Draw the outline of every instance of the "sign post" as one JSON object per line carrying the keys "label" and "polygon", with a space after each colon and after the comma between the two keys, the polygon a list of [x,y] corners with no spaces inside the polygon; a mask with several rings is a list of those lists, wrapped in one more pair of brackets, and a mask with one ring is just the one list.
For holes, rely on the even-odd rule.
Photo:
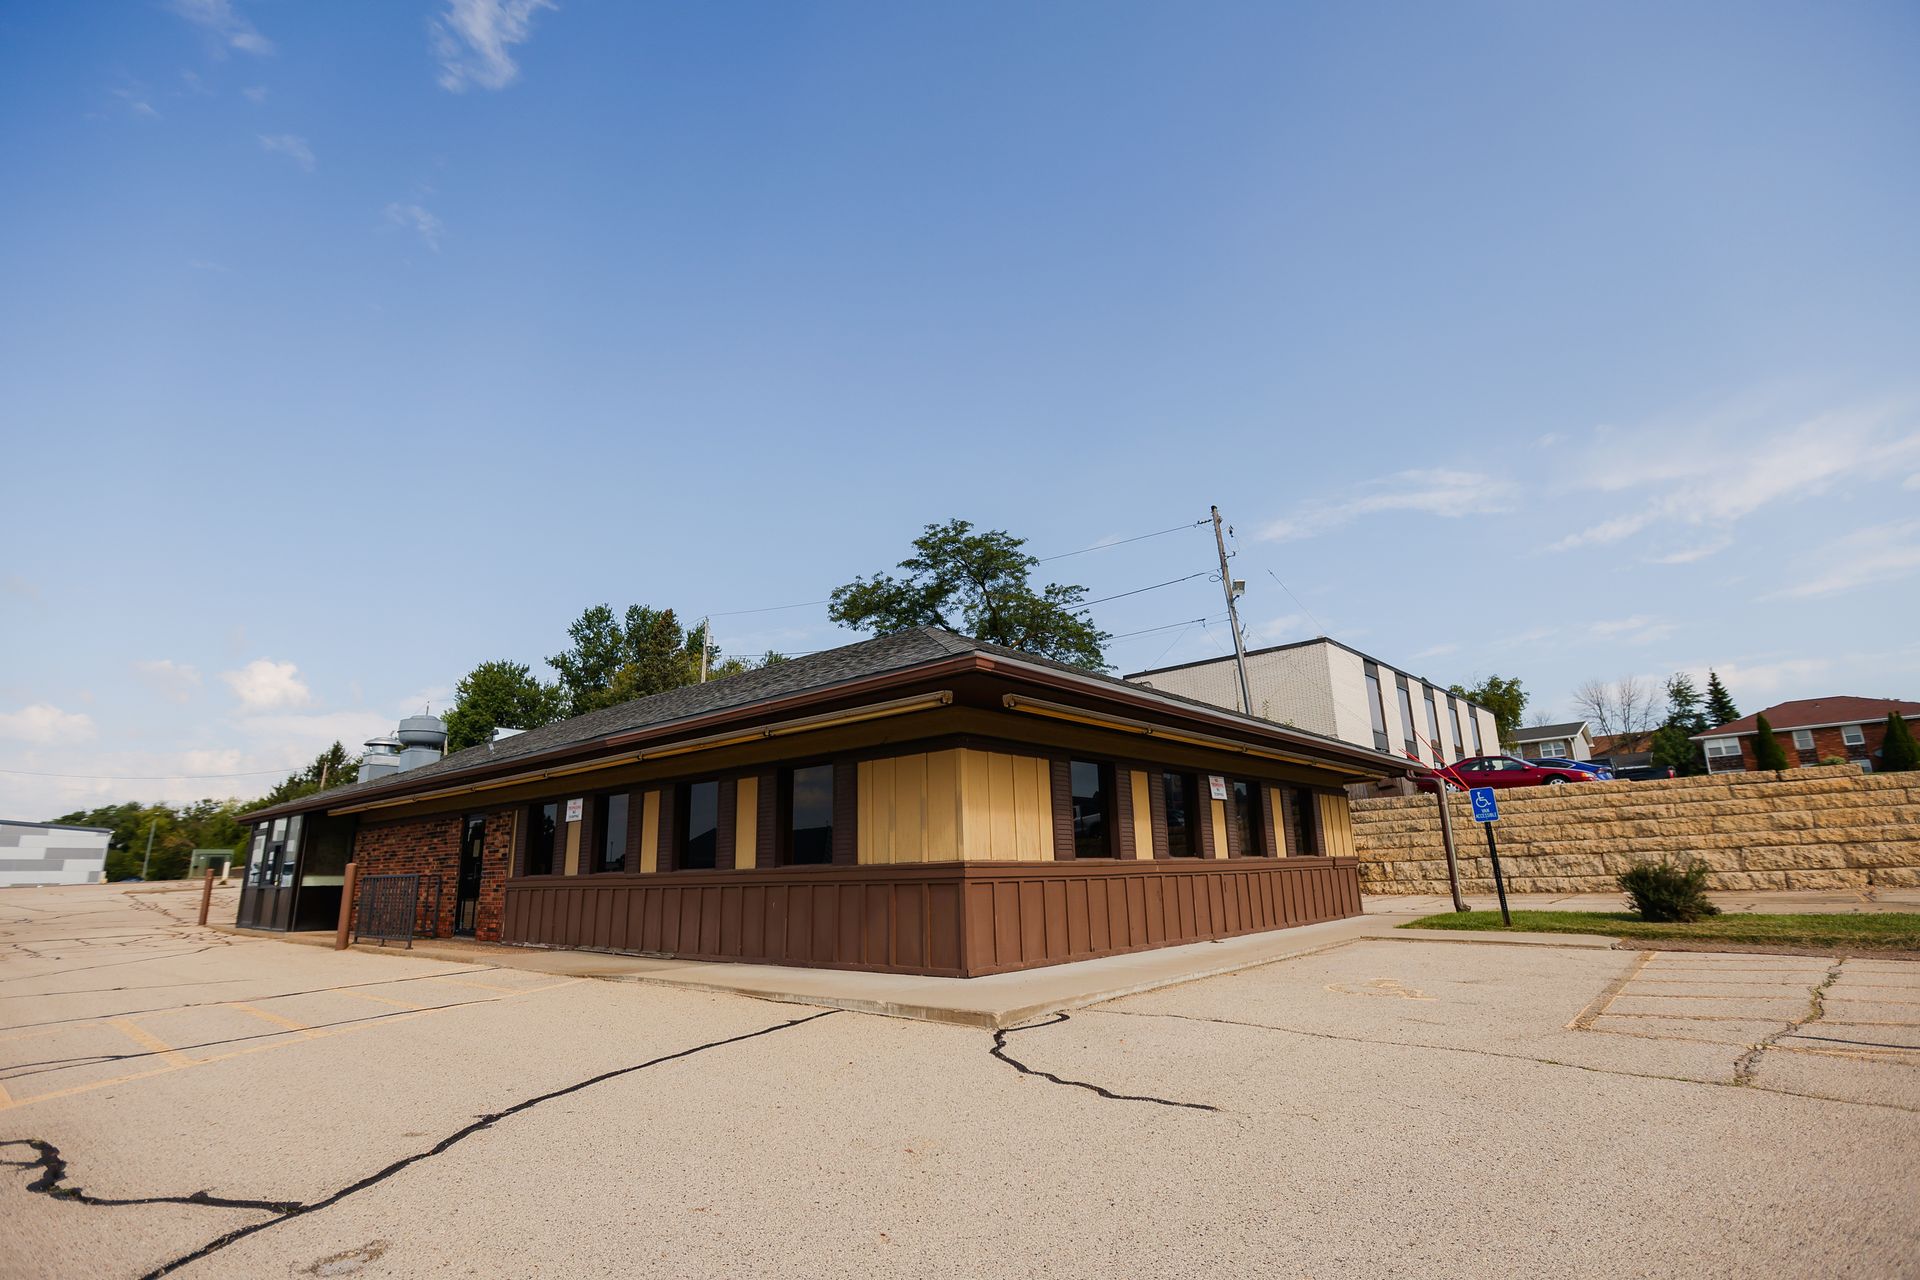
{"label": "sign post", "polygon": [[1493,788],[1482,787],[1469,790],[1474,821],[1484,826],[1492,872],[1500,907],[1503,925],[1510,928],[1512,923],[1499,861],[1494,826],[1500,816]]}

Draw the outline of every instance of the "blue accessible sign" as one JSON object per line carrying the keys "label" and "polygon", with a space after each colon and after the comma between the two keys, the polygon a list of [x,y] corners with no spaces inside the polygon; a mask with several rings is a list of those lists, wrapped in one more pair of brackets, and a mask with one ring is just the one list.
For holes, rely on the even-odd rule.
{"label": "blue accessible sign", "polygon": [[1494,790],[1488,787],[1471,788],[1468,793],[1471,803],[1473,821],[1481,823],[1493,822],[1500,818]]}

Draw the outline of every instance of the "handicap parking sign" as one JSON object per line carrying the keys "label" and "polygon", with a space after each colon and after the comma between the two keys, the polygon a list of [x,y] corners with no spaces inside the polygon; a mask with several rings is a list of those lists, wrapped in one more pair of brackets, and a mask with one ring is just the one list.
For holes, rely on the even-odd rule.
{"label": "handicap parking sign", "polygon": [[1471,788],[1468,793],[1471,803],[1473,821],[1484,823],[1498,820],[1499,813],[1494,790],[1488,787]]}

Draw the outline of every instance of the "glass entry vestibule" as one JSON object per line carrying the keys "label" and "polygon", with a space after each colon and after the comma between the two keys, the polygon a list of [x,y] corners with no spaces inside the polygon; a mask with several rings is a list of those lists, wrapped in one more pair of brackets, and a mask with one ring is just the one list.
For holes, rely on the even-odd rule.
{"label": "glass entry vestibule", "polygon": [[239,927],[282,931],[332,929],[337,922],[346,865],[351,857],[358,819],[294,815],[259,824],[254,829],[237,918]]}

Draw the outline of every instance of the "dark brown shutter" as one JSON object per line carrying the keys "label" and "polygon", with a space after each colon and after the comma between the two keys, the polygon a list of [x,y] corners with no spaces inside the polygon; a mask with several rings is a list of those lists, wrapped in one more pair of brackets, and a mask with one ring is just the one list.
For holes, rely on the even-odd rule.
{"label": "dark brown shutter", "polygon": [[1321,790],[1304,793],[1303,797],[1307,804],[1307,821],[1312,847],[1311,852],[1317,856],[1326,856],[1327,852],[1323,824],[1320,819],[1318,799]]}
{"label": "dark brown shutter", "polygon": [[1165,788],[1165,774],[1159,770],[1153,770],[1148,772],[1150,813],[1153,847],[1145,856],[1155,859],[1168,857],[1170,847]]}
{"label": "dark brown shutter", "polygon": [[833,762],[834,799],[833,804],[832,858],[834,865],[857,865],[857,763],[841,757]]}
{"label": "dark brown shutter", "polygon": [[660,788],[659,821],[657,843],[657,871],[673,871],[678,863],[678,835],[676,817],[679,787],[668,783]]}
{"label": "dark brown shutter", "polygon": [[1282,818],[1272,802],[1281,790],[1261,782],[1260,787],[1261,798],[1259,826],[1264,855],[1268,857],[1279,857],[1277,842]]}
{"label": "dark brown shutter", "polygon": [[1299,789],[1291,784],[1277,788],[1280,806],[1273,817],[1279,829],[1280,843],[1284,856],[1290,857],[1301,856],[1301,851],[1296,848],[1295,828],[1293,816]]}
{"label": "dark brown shutter", "polygon": [[1208,774],[1191,776],[1190,782],[1193,788],[1189,808],[1189,822],[1194,821],[1196,802],[1198,808],[1199,844],[1200,857],[1212,860],[1216,855],[1212,817],[1212,800]]}
{"label": "dark brown shutter", "polygon": [[583,875],[593,874],[598,871],[600,852],[596,838],[600,816],[599,812],[600,796],[589,795],[583,798],[582,815],[580,822],[579,844],[580,854],[577,873]]}
{"label": "dark brown shutter", "polygon": [[529,807],[524,806],[516,812],[513,831],[513,843],[508,873],[510,878],[524,874],[532,819],[532,812]]}
{"label": "dark brown shutter", "polygon": [[1239,817],[1235,802],[1236,793],[1235,780],[1229,777],[1226,781],[1227,797],[1225,804],[1228,858],[1237,858],[1249,855],[1248,851],[1242,850]]}
{"label": "dark brown shutter", "polygon": [[566,837],[568,825],[564,820],[565,812],[565,799],[555,799],[555,818],[553,836],[553,848],[549,865],[549,874],[563,874],[565,869]]}
{"label": "dark brown shutter", "polygon": [[715,863],[715,870],[731,869],[734,865],[736,855],[737,825],[737,780],[731,777],[720,779],[718,784]]}
{"label": "dark brown shutter", "polygon": [[643,837],[645,791],[637,789],[627,792],[627,822],[623,869],[630,874],[640,871]]}
{"label": "dark brown shutter", "polygon": [[757,805],[755,866],[760,869],[770,869],[777,865],[778,850],[777,839],[779,770],[764,770],[759,775]]}
{"label": "dark brown shutter", "polygon": [[1133,800],[1131,788],[1132,769],[1124,764],[1116,764],[1114,768],[1115,790],[1115,801],[1113,809],[1117,826],[1115,842],[1116,857],[1123,859],[1133,859],[1139,856],[1136,846],[1133,816]]}
{"label": "dark brown shutter", "polygon": [[1049,762],[1053,830],[1054,860],[1073,860],[1077,855],[1071,793],[1071,762],[1064,758],[1052,758]]}

